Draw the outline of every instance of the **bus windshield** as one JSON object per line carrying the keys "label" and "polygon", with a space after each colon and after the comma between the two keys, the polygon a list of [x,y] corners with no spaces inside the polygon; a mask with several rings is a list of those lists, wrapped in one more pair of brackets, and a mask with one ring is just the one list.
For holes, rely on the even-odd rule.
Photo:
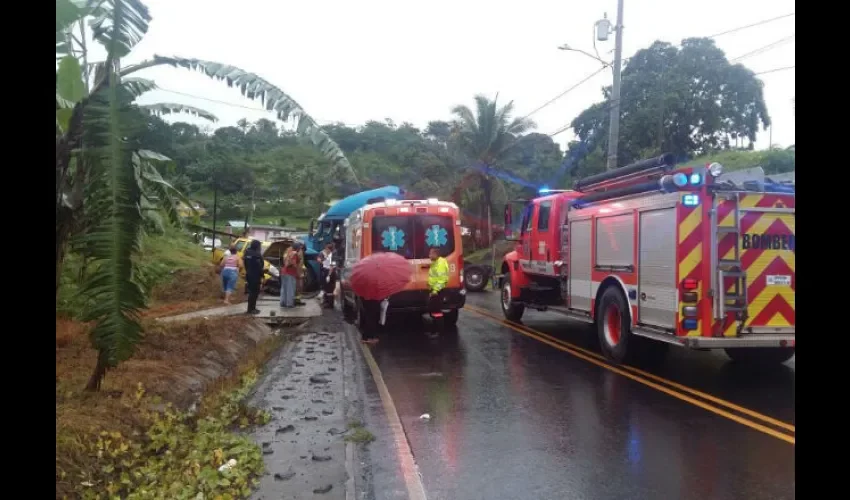
{"label": "bus windshield", "polygon": [[427,259],[430,247],[438,247],[441,256],[447,256],[455,250],[455,242],[452,216],[424,215],[405,216],[384,216],[374,217],[372,221],[372,247],[374,252],[391,252],[399,254],[408,259]]}

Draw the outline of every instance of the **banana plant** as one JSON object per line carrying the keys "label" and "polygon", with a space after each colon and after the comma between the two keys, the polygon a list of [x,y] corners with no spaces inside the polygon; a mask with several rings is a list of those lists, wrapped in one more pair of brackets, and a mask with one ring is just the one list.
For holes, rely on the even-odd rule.
{"label": "banana plant", "polygon": [[[150,67],[166,65],[201,72],[213,79],[238,87],[243,95],[261,102],[280,119],[295,124],[298,134],[318,148],[334,169],[346,173],[353,183],[359,184],[352,168],[341,149],[297,102],[281,90],[257,75],[232,66],[196,59],[156,56],[151,60],[125,67],[119,63],[144,36],[152,19],[142,0],[56,0],[56,222],[56,273],[57,295],[62,265],[69,243],[84,249],[92,270],[85,278],[81,290],[90,306],[81,319],[94,322],[90,340],[98,352],[97,364],[87,385],[87,390],[98,390],[108,370],[131,356],[143,333],[138,318],[148,299],[136,264],[145,220],[154,207],[162,209],[174,223],[178,220],[174,200],[188,201],[158,174],[154,164],[169,159],[157,153],[141,149],[137,139],[140,126],[144,124],[144,114],[188,113],[215,121],[215,116],[203,110],[176,103],[136,104],[137,97],[156,88],[155,82],[133,75]],[[93,62],[88,60],[89,36],[106,49],[106,60]]]}

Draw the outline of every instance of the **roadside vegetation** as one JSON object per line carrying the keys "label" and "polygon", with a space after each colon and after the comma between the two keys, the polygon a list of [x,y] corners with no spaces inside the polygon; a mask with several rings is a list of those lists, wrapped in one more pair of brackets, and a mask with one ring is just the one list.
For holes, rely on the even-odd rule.
{"label": "roadside vegetation", "polygon": [[[148,121],[165,114],[186,113],[215,121],[215,116],[201,109],[175,103],[137,104],[137,98],[156,87],[155,83],[138,75],[149,67],[166,66],[197,72],[236,87],[248,98],[260,100],[281,120],[292,124],[335,176],[356,183],[350,164],[338,146],[290,96],[251,72],[211,61],[161,56],[132,65],[120,63],[146,34],[151,17],[141,0],[56,0],[56,261],[56,498],[246,498],[263,466],[260,448],[235,431],[267,420],[269,415],[244,406],[242,400],[257,378],[258,370],[282,341],[244,317],[161,324],[153,318],[215,305],[220,296],[219,279],[208,257],[181,228],[177,203],[192,204],[169,179],[175,161],[147,145]],[[232,459],[237,464],[223,471],[218,469]]]}
{"label": "roadside vegetation", "polygon": [[[189,58],[160,56],[135,64],[121,64],[147,32],[151,17],[142,0],[56,0],[56,384],[57,437],[56,460],[57,498],[245,498],[262,467],[261,450],[234,431],[269,418],[241,403],[263,363],[283,340],[256,332],[247,317],[161,324],[156,318],[215,306],[220,298],[220,282],[210,258],[182,228],[176,205],[200,201],[209,212],[215,192],[218,196],[217,224],[230,219],[308,229],[309,221],[327,208],[328,201],[365,189],[396,183],[416,196],[454,200],[463,210],[464,223],[480,236],[468,244],[467,262],[488,264],[491,260],[489,221],[505,201],[535,193],[539,187],[568,188],[574,178],[603,170],[608,108],[604,101],[590,106],[570,124],[578,136],[564,151],[551,135],[532,132],[534,123],[514,112],[512,102],[476,95],[473,106],[454,105],[450,121],[434,120],[422,129],[387,119],[353,127],[339,123],[321,127],[290,95],[255,74],[226,64]],[[680,158],[721,161],[728,170],[762,165],[769,174],[794,170],[794,148],[751,152],[759,126],[770,124],[759,81],[748,69],[730,64],[709,39],[690,39],[677,48],[658,42],[632,56],[623,71],[622,163],[670,150]],[[262,103],[275,118],[222,127],[209,134],[193,124],[165,122],[164,115],[189,114],[215,123],[216,117],[205,110],[176,103],[138,104],[137,99],[157,86],[143,71],[160,65],[200,73]],[[363,427],[351,429],[358,443],[372,439]],[[496,259],[512,248],[512,243],[497,241]],[[232,459],[238,464],[223,473],[217,469]],[[694,84],[715,90],[713,94],[693,91]],[[243,298],[241,282],[233,299]],[[693,61],[714,61],[708,68]],[[657,133],[646,134],[648,122]]]}
{"label": "roadside vegetation", "polygon": [[[255,327],[247,317],[163,324],[150,320],[143,320],[145,335],[134,356],[108,374],[99,392],[94,393],[83,390],[89,368],[98,355],[88,341],[89,326],[73,322],[57,323],[56,444],[56,498],[124,498],[129,499],[160,498],[191,499],[202,493],[205,498],[246,498],[263,468],[261,451],[258,445],[238,432],[252,425],[266,423],[270,415],[244,405],[242,401],[257,379],[260,368],[283,341],[282,337],[268,335],[256,342],[244,333]],[[237,464],[223,473],[218,469],[233,458]],[[64,340],[59,348],[60,329]]]}

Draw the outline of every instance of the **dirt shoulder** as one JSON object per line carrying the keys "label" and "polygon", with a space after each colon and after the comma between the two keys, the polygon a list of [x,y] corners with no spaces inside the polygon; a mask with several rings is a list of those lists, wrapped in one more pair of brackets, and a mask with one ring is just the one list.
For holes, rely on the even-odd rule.
{"label": "dirt shoulder", "polygon": [[[265,421],[269,416],[242,404],[239,394],[245,395],[257,377],[257,369],[283,344],[284,338],[276,335],[265,325],[247,317],[237,317],[164,324],[149,319],[144,322],[145,336],[133,357],[108,373],[99,393],[82,391],[95,364],[96,352],[90,346],[86,325],[57,319],[56,386],[56,498],[96,498],[116,495],[131,499],[130,493],[157,483],[163,488],[174,482],[182,487],[213,491],[250,492],[252,482],[262,471],[261,450],[250,441],[232,433],[236,429]],[[232,485],[219,486],[218,468],[233,455],[243,461],[243,474],[234,477]],[[199,426],[201,422],[208,426],[202,433]]]}

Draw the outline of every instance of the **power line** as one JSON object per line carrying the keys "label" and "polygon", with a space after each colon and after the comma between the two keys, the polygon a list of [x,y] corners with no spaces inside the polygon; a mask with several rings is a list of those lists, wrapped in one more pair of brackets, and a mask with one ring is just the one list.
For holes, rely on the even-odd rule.
{"label": "power line", "polygon": [[[747,25],[737,27],[704,37],[713,39],[722,36],[735,33],[774,22],[783,19],[790,17],[795,16],[795,12],[793,12],[751,23]],[[768,51],[793,39],[796,35],[792,35],[765,46],[764,46],[729,61],[730,63]],[[551,99],[544,104],[527,115],[527,117],[535,113],[549,105],[576,87],[597,74],[606,68],[606,66],[592,75],[566,91],[562,94]],[[573,127],[569,124],[547,135],[553,137],[568,130]],[[759,73],[756,73],[756,75],[769,73],[793,68],[794,66],[784,68],[780,68]],[[628,62],[633,56],[623,59],[624,64]],[[605,110],[610,110],[610,105]]]}
{"label": "power line", "polygon": [[[760,26],[786,18],[795,16],[794,12],[763,20],[750,24],[734,28],[715,34],[703,37],[712,39],[729,34],[736,33],[751,28]],[[628,62],[633,56],[623,59],[623,63]],[[672,44],[675,46],[680,44]]]}
{"label": "power line", "polygon": [[735,58],[729,60],[730,63],[734,63],[746,58],[766,52],[784,44],[790,41],[795,38],[795,34],[789,36],[753,50]]}
{"label": "power line", "polygon": [[793,65],[791,66],[781,67],[763,71],[755,73],[755,75],[761,75],[788,70],[793,69],[797,66]]}
{"label": "power line", "polygon": [[790,17],[796,14],[793,12],[786,14],[768,19],[763,20],[758,22],[725,31],[706,37],[707,38],[715,38],[721,36],[738,32],[747,29],[759,26],[773,22],[779,20]]}
{"label": "power line", "polygon": [[[244,109],[257,112],[268,113],[272,112],[263,108],[258,108],[239,104],[205,97],[193,94],[167,89],[158,86],[154,89],[174,94],[197,99],[209,102],[232,107]],[[326,122],[324,126],[332,124],[341,124],[350,127],[355,127],[355,125],[347,124],[339,121],[321,120],[317,119],[316,122]]]}
{"label": "power line", "polygon": [[561,93],[552,98],[540,106],[521,118],[524,119],[528,118],[532,115],[545,108],[575,89],[588,81],[609,67],[604,65],[603,67],[587,76],[567,89]]}

